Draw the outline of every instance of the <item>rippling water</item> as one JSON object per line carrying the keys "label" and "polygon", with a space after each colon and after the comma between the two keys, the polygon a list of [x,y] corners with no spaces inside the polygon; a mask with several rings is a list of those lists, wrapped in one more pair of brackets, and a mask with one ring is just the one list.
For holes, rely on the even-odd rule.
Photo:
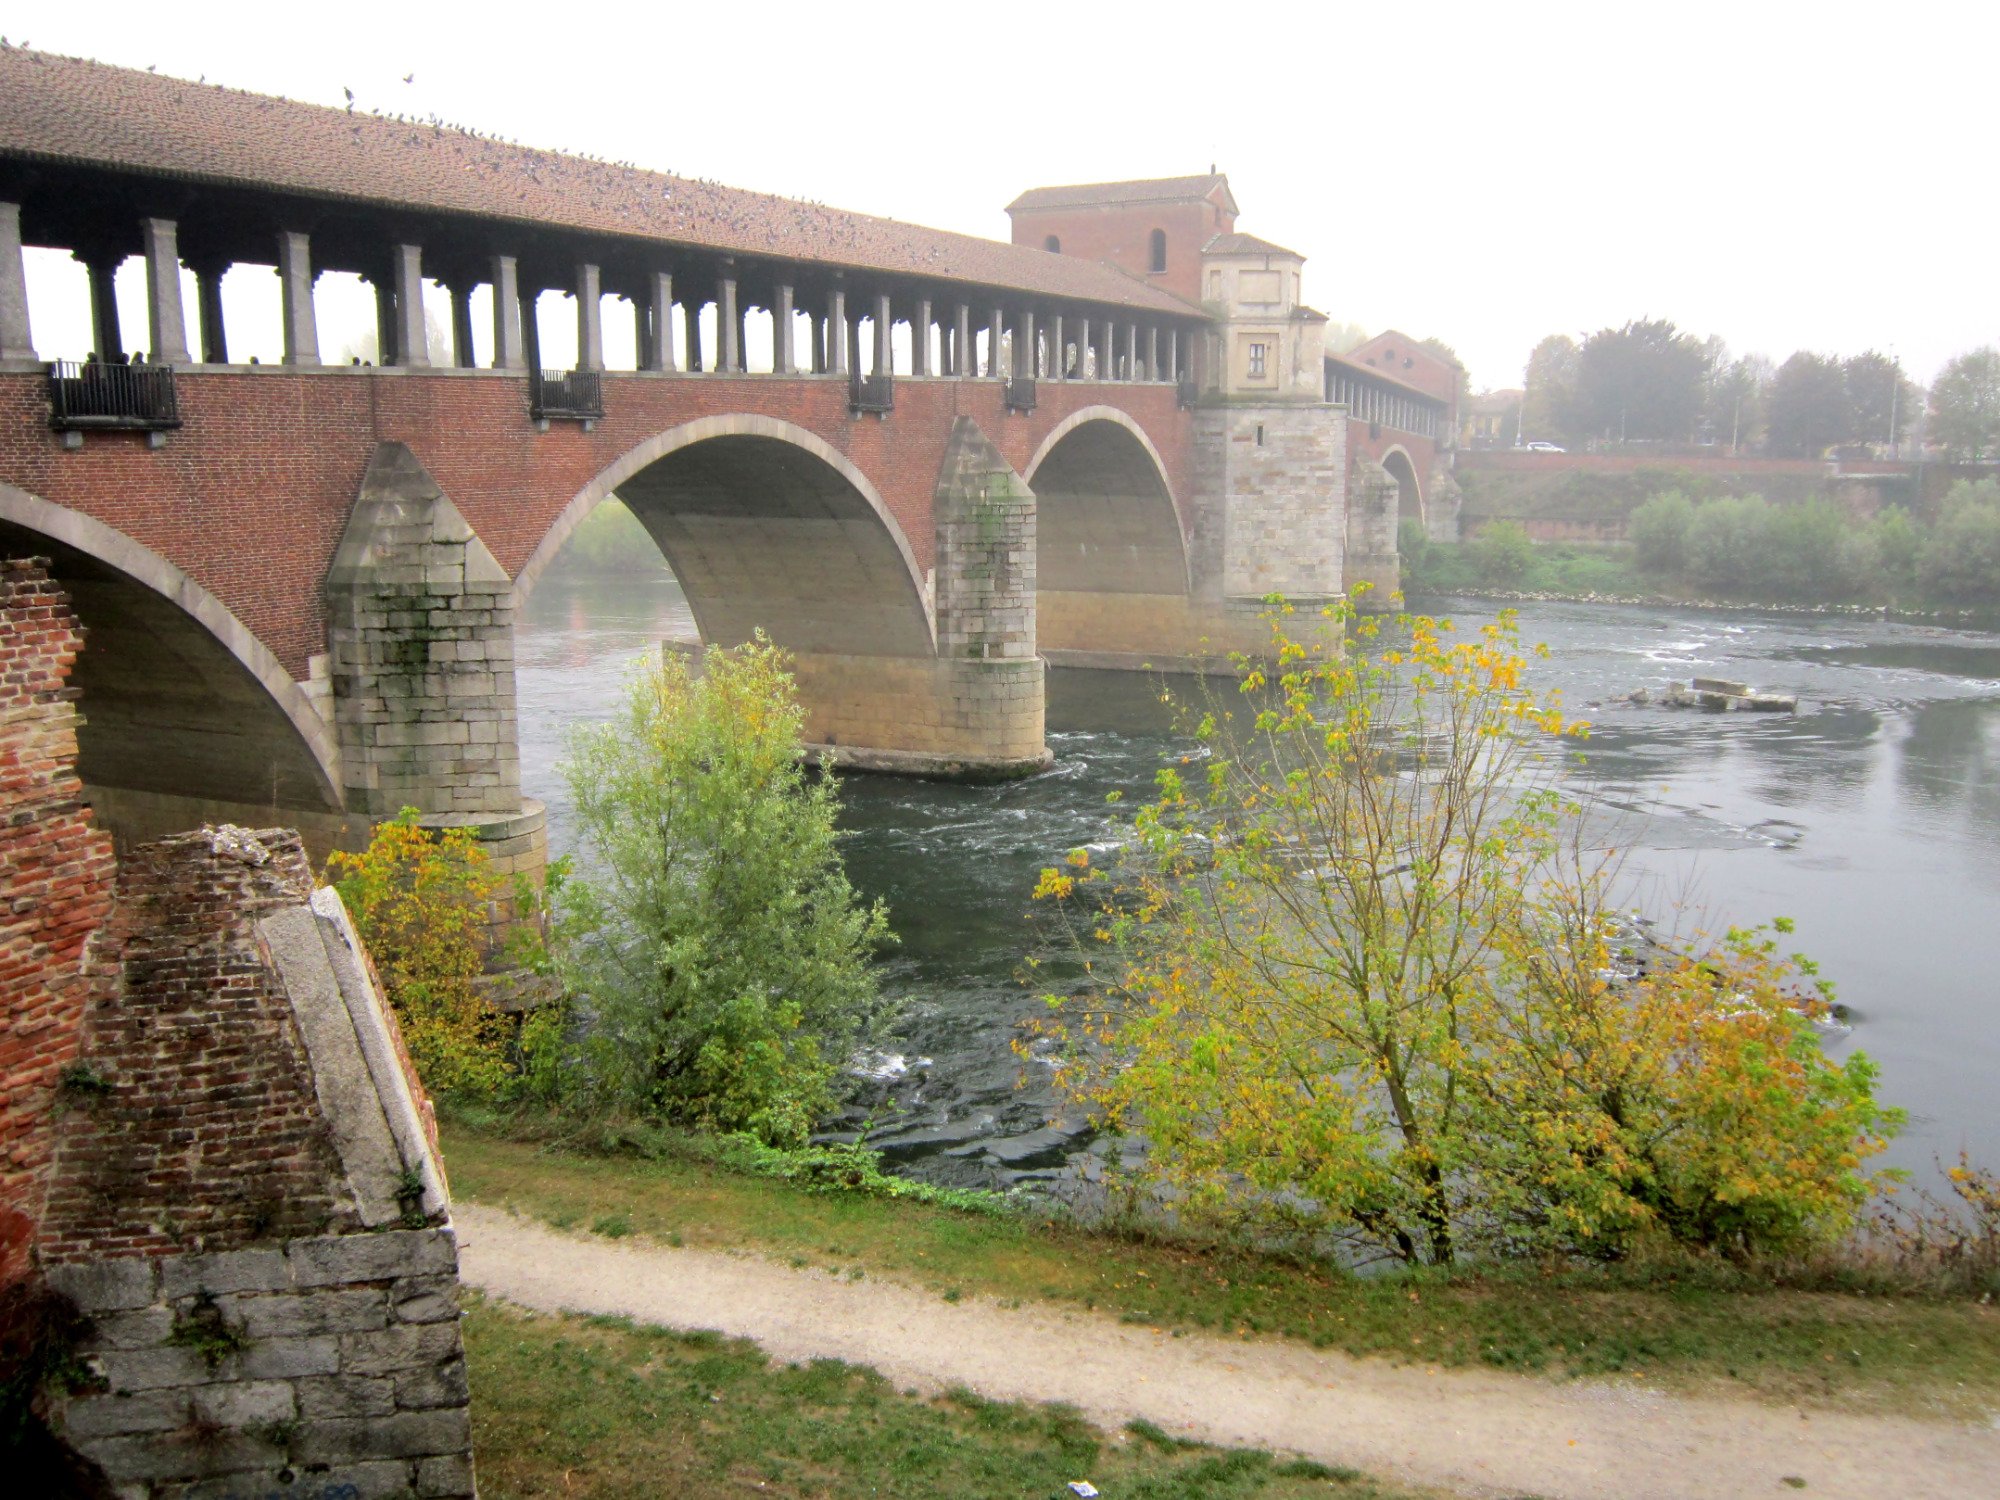
{"label": "rippling water", "polygon": [[[1819,959],[1853,1012],[1854,1030],[1829,1048],[1864,1047],[1883,1067],[1882,1096],[1911,1110],[1911,1124],[1891,1159],[1919,1170],[1967,1145],[1989,1161],[2000,1158],[2000,988],[1994,976],[2000,895],[2000,636],[1922,626],[1600,605],[1534,604],[1522,609],[1524,635],[1553,649],[1537,676],[1593,722],[1585,776],[1609,802],[1641,815],[1632,869],[1654,901],[1687,901],[1737,924],[1794,917],[1799,946]],[[885,988],[901,1007],[893,1036],[861,1063],[870,1138],[912,1173],[985,1186],[1068,1176],[1098,1148],[1074,1123],[1055,1124],[1047,1066],[1013,1055],[1019,1020],[1039,1009],[1018,974],[1032,938],[1026,917],[1036,873],[1071,848],[1107,837],[1109,791],[1143,792],[1174,745],[1153,682],[1130,673],[1062,672],[1051,675],[1048,717],[1055,769],[1027,781],[986,788],[857,775],[844,782],[844,848],[856,886],[887,901],[902,945],[885,965]],[[518,634],[523,783],[548,801],[556,850],[574,838],[556,769],[564,726],[605,716],[631,663],[665,637],[693,635],[692,617],[668,575],[582,576],[557,564],[528,603]],[[1620,703],[1627,693],[1699,674],[1736,678],[1801,697],[1797,716],[1713,715]],[[1490,607],[1465,603],[1464,624],[1490,617]]]}

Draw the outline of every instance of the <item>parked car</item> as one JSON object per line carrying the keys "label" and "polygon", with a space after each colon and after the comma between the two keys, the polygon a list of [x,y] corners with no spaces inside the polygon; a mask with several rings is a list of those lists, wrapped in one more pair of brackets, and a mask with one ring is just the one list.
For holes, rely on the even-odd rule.
{"label": "parked car", "polygon": [[1566,449],[1559,445],[1545,441],[1532,441],[1523,445],[1523,450],[1530,452],[1553,453],[1565,453]]}

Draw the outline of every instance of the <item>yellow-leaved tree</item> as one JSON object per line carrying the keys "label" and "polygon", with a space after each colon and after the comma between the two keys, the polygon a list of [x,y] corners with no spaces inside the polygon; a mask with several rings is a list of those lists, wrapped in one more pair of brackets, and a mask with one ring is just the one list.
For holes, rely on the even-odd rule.
{"label": "yellow-leaved tree", "polygon": [[1066,1042],[1065,1086],[1107,1127],[1144,1136],[1141,1179],[1184,1214],[1344,1239],[1355,1253],[1435,1265],[1466,1255],[1548,1250],[1615,1257],[1648,1235],[1733,1250],[1796,1248],[1847,1229],[1871,1188],[1863,1165],[1901,1120],[1873,1100],[1874,1067],[1858,1053],[1836,1066],[1823,1054],[1809,1022],[1825,1003],[1806,961],[1781,955],[1771,930],[1650,946],[1619,915],[1616,853],[1593,848],[1559,774],[1585,727],[1525,684],[1528,664],[1511,614],[1467,636],[1434,618],[1366,616],[1341,605],[1309,631],[1277,600],[1267,664],[1241,663],[1240,698],[1191,724],[1198,748],[1158,775],[1158,797],[1135,816],[1119,858],[1099,869],[1083,851],[1044,873],[1036,896],[1058,909],[1084,954],[1084,982],[1048,999],[1047,1027]]}

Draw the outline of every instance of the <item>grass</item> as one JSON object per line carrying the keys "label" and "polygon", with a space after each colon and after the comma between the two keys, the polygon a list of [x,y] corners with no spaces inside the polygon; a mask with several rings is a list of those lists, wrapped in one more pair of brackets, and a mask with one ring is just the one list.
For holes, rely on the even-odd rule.
{"label": "grass", "polygon": [[1713,1275],[1511,1267],[1489,1272],[1356,1278],[1328,1268],[1226,1247],[1176,1245],[1101,1233],[1021,1214],[975,1214],[936,1205],[809,1188],[733,1172],[690,1154],[591,1154],[448,1119],[443,1138],[455,1192],[464,1198],[517,1210],[562,1228],[613,1220],[631,1232],[676,1245],[761,1251],[780,1261],[1007,1302],[1037,1299],[1084,1306],[1145,1326],[1239,1336],[1278,1335],[1350,1353],[1446,1367],[1488,1367],[1560,1377],[1625,1377],[1676,1389],[1718,1389],[1780,1403],[1956,1416],[1981,1413],[2000,1403],[2000,1308],[1969,1301],[1773,1289]]}
{"label": "grass", "polygon": [[1089,1480],[1110,1500],[1420,1500],[1419,1492],[1382,1487],[1353,1472],[1249,1450],[1219,1450],[1176,1440],[1154,1427],[1130,1439],[1105,1435],[1068,1407],[996,1403],[959,1390],[932,1399],[898,1392],[875,1371],[827,1360],[796,1367],[773,1365],[753,1345],[708,1334],[679,1334],[612,1319],[542,1316],[475,1299],[463,1326],[473,1399],[474,1444],[482,1495],[500,1497],[651,1497],[751,1492],[776,1496],[853,1497],[1067,1500],[1071,1481]]}
{"label": "grass", "polygon": [[1424,550],[1420,565],[1409,569],[1403,582],[1406,589],[1427,594],[1465,592],[1498,587],[1521,592],[1578,595],[1649,596],[1663,592],[1661,582],[1642,573],[1633,562],[1629,547],[1560,543],[1536,544],[1526,573],[1519,578],[1499,582],[1482,573],[1477,545],[1433,544]]}

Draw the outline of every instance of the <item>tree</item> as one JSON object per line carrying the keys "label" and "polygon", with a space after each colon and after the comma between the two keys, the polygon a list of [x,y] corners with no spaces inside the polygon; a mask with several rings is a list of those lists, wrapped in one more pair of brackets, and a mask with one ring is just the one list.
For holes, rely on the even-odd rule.
{"label": "tree", "polygon": [[1773,378],[1767,402],[1769,442],[1773,451],[1783,455],[1813,458],[1821,457],[1829,446],[1848,437],[1855,428],[1854,415],[1845,372],[1839,359],[1799,350],[1783,363]]}
{"label": "tree", "polygon": [[1923,391],[1903,376],[1899,362],[1872,349],[1844,361],[1843,374],[1852,418],[1850,429],[1844,436],[1849,441],[1884,445],[1898,443],[1921,412]]}
{"label": "tree", "polygon": [[1963,354],[1950,361],[1934,383],[1930,395],[1930,439],[1953,461],[1977,461],[2000,455],[2000,348],[1988,345]]}
{"label": "tree", "polygon": [[1368,341],[1372,336],[1362,325],[1350,323],[1329,323],[1325,331],[1325,350],[1332,354],[1346,354]]}
{"label": "tree", "polygon": [[490,1097],[509,1078],[507,1021],[480,993],[489,905],[497,888],[471,829],[425,830],[413,806],[374,829],[368,849],[360,853],[334,851],[327,870],[375,964],[420,1078],[432,1091]]}
{"label": "tree", "polygon": [[1577,415],[1591,434],[1617,440],[1685,441],[1691,438],[1702,410],[1708,360],[1702,344],[1667,320],[1638,320],[1590,335],[1580,351],[1576,384]]}
{"label": "tree", "polygon": [[1671,489],[1650,497],[1632,512],[1627,529],[1637,563],[1647,571],[1671,575],[1679,573],[1686,564],[1686,541],[1695,511],[1692,502],[1677,489]]}
{"label": "tree", "polygon": [[837,1080],[878,997],[869,959],[889,937],[883,906],[862,904],[845,877],[836,845],[834,781],[802,765],[799,711],[783,654],[760,638],[740,649],[708,651],[699,675],[676,653],[652,662],[635,678],[618,719],[574,734],[564,767],[587,856],[559,897],[558,966],[576,1000],[583,1032],[571,1086],[589,1106],[647,1112],[708,1127],[749,1130],[773,1142],[797,1143],[835,1102]]}
{"label": "tree", "polygon": [[1551,699],[1530,694],[1511,616],[1464,640],[1437,620],[1408,617],[1380,644],[1375,620],[1334,610],[1340,635],[1294,640],[1284,611],[1274,627],[1272,676],[1246,665],[1241,708],[1214,706],[1196,727],[1205,754],[1164,770],[1110,871],[1080,851],[1042,875],[1037,897],[1071,913],[1090,967],[1077,994],[1048,996],[1055,1028],[1071,1045],[1060,1079],[1107,1126],[1144,1134],[1140,1176],[1186,1215],[1348,1241],[1357,1250],[1416,1264],[1527,1249],[1615,1257],[1647,1236],[1736,1250],[1795,1249],[1845,1231],[1870,1188],[1859,1167],[1900,1120],[1874,1101],[1867,1060],[1828,1061],[1806,1021],[1820,1001],[1794,993],[1810,966],[1779,957],[1774,933],[1740,932],[1655,950],[1635,969],[1614,870],[1591,855],[1555,772],[1577,726]]}
{"label": "tree", "polygon": [[1732,454],[1756,446],[1763,438],[1765,397],[1772,373],[1768,359],[1752,354],[1731,362],[1710,379],[1705,424],[1714,442],[1727,444]]}
{"label": "tree", "polygon": [[1575,341],[1563,334],[1546,336],[1531,353],[1525,371],[1519,435],[1527,440],[1543,440],[1558,436],[1572,439],[1581,431],[1576,422],[1576,394],[1580,355]]}

